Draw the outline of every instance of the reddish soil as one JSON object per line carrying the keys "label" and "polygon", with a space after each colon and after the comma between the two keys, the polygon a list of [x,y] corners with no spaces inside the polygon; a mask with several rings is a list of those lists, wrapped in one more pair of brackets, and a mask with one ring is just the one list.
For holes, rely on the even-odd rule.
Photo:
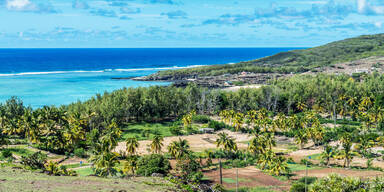
{"label": "reddish soil", "polygon": [[[350,169],[336,168],[323,168],[325,169],[320,169],[308,170],[308,176],[311,177],[325,177],[332,173],[342,175],[342,176],[355,177],[365,178],[370,177],[382,176],[383,174],[382,172],[378,171],[357,170]],[[291,178],[293,179],[298,179],[305,176],[305,170],[301,171],[294,172],[295,176]]]}
{"label": "reddish soil", "polygon": [[[284,191],[289,190],[289,182],[281,181],[269,175],[265,174],[259,170],[253,167],[248,167],[244,168],[238,168],[239,178],[239,187],[270,187],[278,191]],[[203,174],[210,179],[213,183],[219,183],[219,170],[211,170],[213,171],[208,171]],[[236,169],[223,169],[223,178],[230,178],[234,181],[236,181]],[[236,183],[227,183],[223,181],[224,187],[231,189],[236,188]]]}

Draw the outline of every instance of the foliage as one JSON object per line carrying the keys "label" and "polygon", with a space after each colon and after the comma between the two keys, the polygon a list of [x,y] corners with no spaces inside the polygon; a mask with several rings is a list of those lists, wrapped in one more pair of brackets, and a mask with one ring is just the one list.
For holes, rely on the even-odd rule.
{"label": "foliage", "polygon": [[7,149],[4,149],[1,154],[3,158],[7,158],[12,157],[12,151]]}
{"label": "foliage", "polygon": [[307,187],[316,181],[318,179],[315,177],[303,177],[298,180],[292,183],[290,190],[290,192],[305,192],[305,184],[307,184]]}
{"label": "foliage", "polygon": [[60,166],[57,162],[53,162],[51,161],[44,165],[44,169],[45,171],[48,175],[59,176],[75,176],[77,175],[75,171],[71,170],[67,170],[65,166]]}
{"label": "foliage", "polygon": [[84,149],[82,148],[76,148],[74,151],[74,155],[81,158],[86,158],[87,156],[87,155]]}
{"label": "foliage", "polygon": [[366,35],[334,42],[321,46],[308,49],[290,51],[279,53],[275,55],[255,60],[248,61],[230,65],[219,65],[205,66],[185,69],[161,71],[148,77],[150,79],[162,79],[166,78],[179,79],[183,77],[192,77],[198,75],[205,76],[209,76],[227,74],[237,74],[242,72],[267,73],[271,73],[275,72],[280,73],[296,73],[310,71],[317,71],[327,66],[335,66],[335,64],[340,63],[357,60],[358,59],[367,58],[371,56],[379,56],[383,55],[384,34],[379,34],[375,35]]}
{"label": "foliage", "polygon": [[334,174],[332,174],[325,178],[319,179],[311,185],[310,184],[309,191],[312,192],[319,192],[317,191],[326,192],[331,192],[338,191],[343,192],[341,191],[356,192],[364,191],[371,192],[382,191],[384,190],[383,179],[381,178],[377,178],[373,180],[363,180],[356,178],[344,177]]}
{"label": "foliage", "polygon": [[201,171],[201,165],[196,161],[196,157],[195,157],[192,155],[188,155],[178,159],[176,166],[176,169],[178,173],[178,174],[185,183],[195,182],[199,182],[203,177],[203,175]]}
{"label": "foliage", "polygon": [[45,166],[44,166],[47,160],[47,155],[39,151],[40,152],[36,152],[30,155],[22,156],[20,162],[21,160],[21,164],[24,164],[22,165],[27,166],[32,169],[44,169]]}
{"label": "foliage", "polygon": [[138,166],[136,173],[139,175],[145,176],[149,176],[153,173],[157,173],[164,174],[164,175],[168,174],[170,169],[171,169],[170,163],[163,155],[157,154],[150,154],[152,155],[147,155],[140,157],[137,163],[137,168]]}

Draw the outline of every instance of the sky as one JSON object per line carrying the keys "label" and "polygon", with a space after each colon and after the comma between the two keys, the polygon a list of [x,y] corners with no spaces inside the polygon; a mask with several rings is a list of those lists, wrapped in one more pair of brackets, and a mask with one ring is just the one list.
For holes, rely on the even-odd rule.
{"label": "sky", "polygon": [[384,33],[384,0],[254,0],[0,0],[0,48],[123,48],[170,47],[312,47],[334,41],[366,34]]}

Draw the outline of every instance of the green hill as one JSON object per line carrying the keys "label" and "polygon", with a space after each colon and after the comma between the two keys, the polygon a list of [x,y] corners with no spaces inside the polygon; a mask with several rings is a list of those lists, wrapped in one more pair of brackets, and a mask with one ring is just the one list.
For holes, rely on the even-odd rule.
{"label": "green hill", "polygon": [[161,79],[165,80],[176,79],[181,79],[194,76],[212,76],[226,74],[235,74],[243,71],[259,73],[298,73],[310,71],[316,71],[322,67],[330,66],[334,64],[353,61],[374,56],[384,56],[384,34],[379,34],[375,35],[366,35],[334,42],[325,45],[307,49],[284,52],[271,56],[259,59],[233,64],[216,65],[176,70],[161,71],[155,74],[148,76],[147,79],[155,80]]}

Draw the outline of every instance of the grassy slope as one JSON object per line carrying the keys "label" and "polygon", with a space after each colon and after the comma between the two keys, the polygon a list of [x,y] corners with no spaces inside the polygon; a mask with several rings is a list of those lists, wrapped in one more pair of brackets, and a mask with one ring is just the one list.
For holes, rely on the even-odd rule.
{"label": "grassy slope", "polygon": [[14,192],[27,191],[102,191],[139,191],[143,192],[162,191],[174,191],[175,188],[170,184],[161,178],[143,178],[121,179],[108,179],[93,177],[63,177],[49,176],[45,174],[10,168],[11,167],[0,167],[0,191]]}
{"label": "grassy slope", "polygon": [[315,69],[324,66],[328,66],[339,63],[352,61],[373,56],[384,56],[384,34],[378,34],[376,35],[366,35],[334,42],[322,46],[301,50],[294,50],[292,51],[279,53],[275,55],[255,60],[229,65],[218,65],[192,68],[186,69],[162,71],[153,75],[153,77],[157,77],[172,76],[174,80],[179,78],[184,75],[219,75],[227,73],[237,73],[243,71],[267,73],[272,72],[286,73],[293,72],[303,72]]}

